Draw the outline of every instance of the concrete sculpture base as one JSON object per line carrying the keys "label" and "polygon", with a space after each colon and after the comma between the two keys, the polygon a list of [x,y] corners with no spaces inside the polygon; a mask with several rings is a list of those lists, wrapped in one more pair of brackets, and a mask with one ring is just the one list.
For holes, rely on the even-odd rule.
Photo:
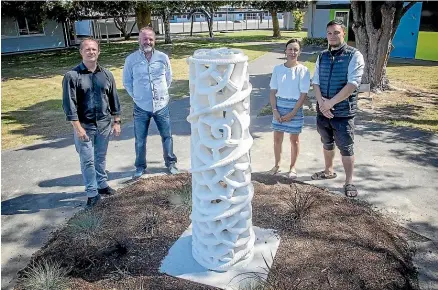
{"label": "concrete sculpture base", "polygon": [[171,248],[163,261],[159,270],[162,273],[199,283],[208,285],[223,289],[231,289],[236,290],[243,287],[249,283],[254,282],[247,278],[252,276],[246,273],[255,272],[262,276],[267,277],[266,261],[270,267],[276,254],[280,242],[280,238],[273,230],[254,227],[255,236],[256,238],[254,246],[254,255],[249,264],[235,264],[232,268],[225,272],[219,272],[208,270],[195,261],[192,255],[192,226],[190,226],[175,243]]}

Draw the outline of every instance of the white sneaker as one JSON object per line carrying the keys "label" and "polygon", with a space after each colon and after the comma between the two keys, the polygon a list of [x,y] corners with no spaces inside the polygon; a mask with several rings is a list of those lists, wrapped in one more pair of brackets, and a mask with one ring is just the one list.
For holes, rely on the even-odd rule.
{"label": "white sneaker", "polygon": [[288,178],[293,179],[297,179],[297,173],[294,171],[289,171],[288,174]]}
{"label": "white sneaker", "polygon": [[169,166],[168,169],[169,173],[172,175],[178,174],[180,173],[179,171],[174,164],[173,164]]}

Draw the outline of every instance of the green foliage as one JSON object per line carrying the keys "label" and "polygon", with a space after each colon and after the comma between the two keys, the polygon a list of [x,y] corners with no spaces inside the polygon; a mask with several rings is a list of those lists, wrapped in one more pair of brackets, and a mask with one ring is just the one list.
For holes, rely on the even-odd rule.
{"label": "green foliage", "polygon": [[295,10],[292,12],[293,18],[294,16],[294,21],[295,27],[294,27],[296,31],[301,31],[303,27],[304,21],[305,12],[300,10]]}
{"label": "green foliage", "polygon": [[103,220],[102,216],[99,215],[91,211],[86,211],[88,212],[81,213],[70,221],[68,229],[72,237],[78,238],[84,240],[90,239],[101,229]]}
{"label": "green foliage", "polygon": [[35,14],[39,16],[40,18],[45,19],[47,15],[47,8],[44,1],[1,1],[1,14],[3,17],[7,16],[12,17],[16,17],[24,15]]}
{"label": "green foliage", "polygon": [[35,290],[61,290],[69,288],[69,283],[67,277],[68,269],[62,268],[58,262],[51,262],[45,260],[41,262],[31,266],[23,272],[23,283],[24,289]]}
{"label": "green foliage", "polygon": [[278,19],[277,12],[285,12],[304,8],[308,6],[308,1],[252,1],[251,6],[257,9],[266,10],[270,12],[272,17],[273,37],[281,37],[281,34]]}
{"label": "green foliage", "polygon": [[272,108],[269,102],[268,104],[263,107],[260,112],[258,116],[262,116],[271,115],[273,114]]}
{"label": "green foliage", "polygon": [[297,223],[301,222],[305,218],[310,214],[310,211],[316,201],[315,197],[313,196],[311,192],[307,191],[299,191],[295,183],[290,186],[294,188],[293,192],[291,192],[286,204],[288,206],[290,218],[290,221]]}
{"label": "green foliage", "polygon": [[297,9],[301,9],[307,7],[308,3],[308,1],[252,1],[251,4],[252,7],[263,10],[282,12],[291,11]]}
{"label": "green foliage", "polygon": [[56,1],[1,1],[1,15],[4,17],[9,17],[16,18],[20,16],[27,15],[31,15],[37,18],[43,23],[46,19],[51,19],[55,20],[59,22],[69,20],[75,20],[80,18],[81,11],[78,7],[79,1],[66,1],[58,0]]}
{"label": "green foliage", "polygon": [[303,46],[311,45],[315,46],[326,47],[328,46],[328,42],[326,38],[312,38],[304,37],[301,42]]}
{"label": "green foliage", "polygon": [[182,185],[179,189],[173,190],[169,193],[170,202],[177,208],[181,207],[182,208],[190,212],[192,208],[192,187],[190,183]]}

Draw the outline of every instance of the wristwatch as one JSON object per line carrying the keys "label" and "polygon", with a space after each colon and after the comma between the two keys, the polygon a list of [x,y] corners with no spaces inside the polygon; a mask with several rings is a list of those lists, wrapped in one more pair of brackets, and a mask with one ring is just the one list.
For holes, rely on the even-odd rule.
{"label": "wristwatch", "polygon": [[114,120],[114,124],[118,124],[121,125],[122,121],[120,120]]}

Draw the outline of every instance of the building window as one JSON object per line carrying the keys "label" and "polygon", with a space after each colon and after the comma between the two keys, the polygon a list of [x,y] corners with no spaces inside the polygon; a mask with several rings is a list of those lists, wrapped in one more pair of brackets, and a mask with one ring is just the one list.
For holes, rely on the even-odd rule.
{"label": "building window", "polygon": [[218,14],[218,17],[223,17],[223,14]]}
{"label": "building window", "polygon": [[26,17],[18,17],[17,19],[19,34],[20,36],[25,35],[31,35],[44,34],[44,31],[42,23],[34,16],[28,16]]}
{"label": "building window", "polygon": [[253,19],[257,19],[257,14],[255,13],[247,13],[246,15],[245,13],[246,19],[250,19],[248,20]]}

